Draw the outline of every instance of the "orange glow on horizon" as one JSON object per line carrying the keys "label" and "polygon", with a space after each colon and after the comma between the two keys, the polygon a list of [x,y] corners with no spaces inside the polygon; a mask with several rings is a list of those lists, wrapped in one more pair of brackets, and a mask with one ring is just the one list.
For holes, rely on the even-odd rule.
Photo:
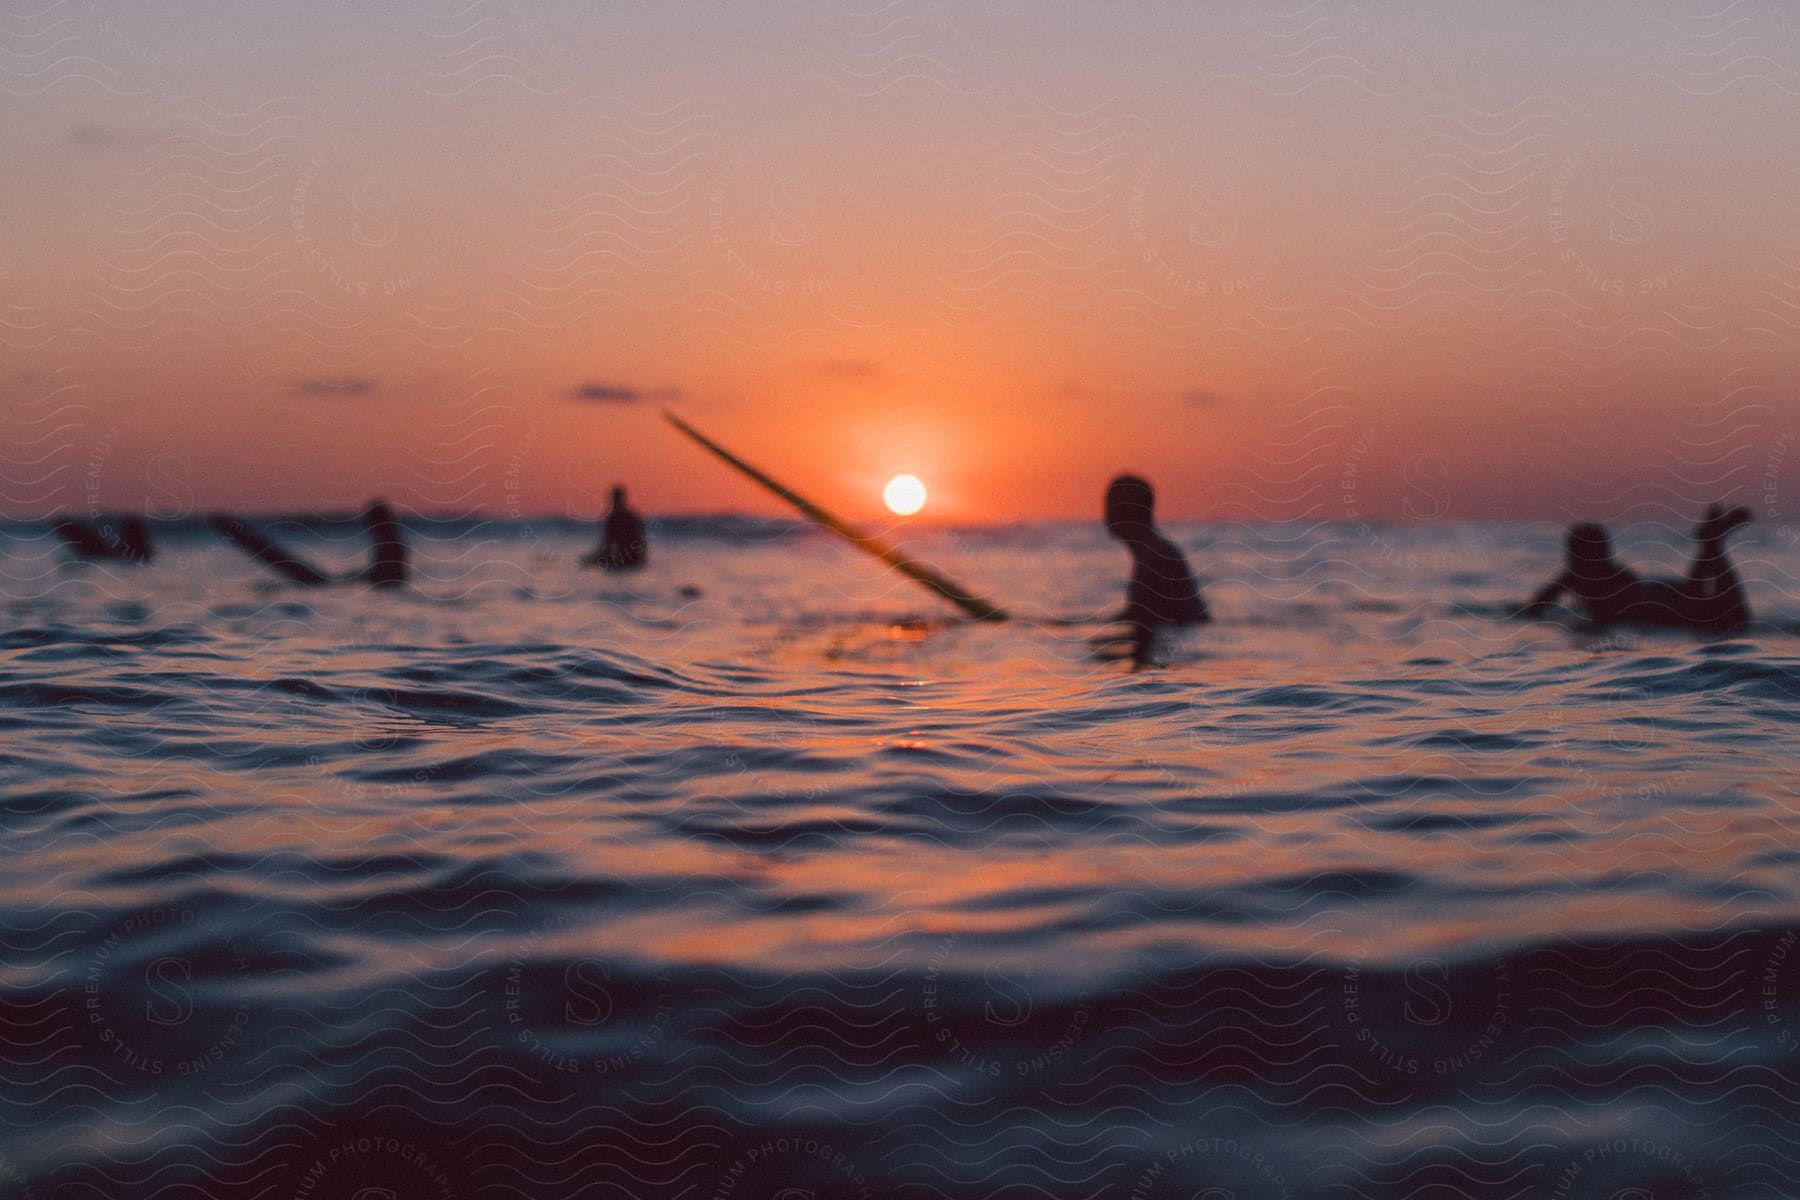
{"label": "orange glow on horizon", "polygon": [[[439,96],[420,78],[386,89],[394,32],[373,9],[299,39],[222,35],[233,56],[182,46],[115,63],[117,91],[65,84],[14,97],[0,147],[34,168],[1,186],[16,234],[0,250],[0,433],[26,446],[45,483],[7,497],[7,517],[77,510],[347,509],[378,493],[408,511],[594,517],[620,480],[647,514],[785,510],[660,428],[654,410],[668,399],[747,457],[851,519],[880,519],[882,485],[900,471],[929,469],[932,517],[952,522],[1093,516],[1106,478],[1130,468],[1153,480],[1164,516],[1241,520],[1606,519],[1800,489],[1797,452],[1796,260],[1782,110],[1753,78],[1697,97],[1629,12],[1591,19],[1617,37],[1569,40],[1552,19],[1519,28],[1477,11],[1384,9],[1348,23],[1321,9],[1313,35],[1291,43],[1227,9],[1186,13],[1177,34],[1130,10],[991,28],[972,10],[894,36],[956,78],[892,78],[871,89],[828,71],[773,78],[744,66],[838,34],[826,13],[735,25],[729,38],[673,20],[614,28],[574,12],[542,14],[536,38],[495,56],[545,74]],[[618,67],[601,87],[574,66],[603,50]],[[1313,54],[1353,71],[1309,74]],[[173,35],[139,22],[147,46]]]}

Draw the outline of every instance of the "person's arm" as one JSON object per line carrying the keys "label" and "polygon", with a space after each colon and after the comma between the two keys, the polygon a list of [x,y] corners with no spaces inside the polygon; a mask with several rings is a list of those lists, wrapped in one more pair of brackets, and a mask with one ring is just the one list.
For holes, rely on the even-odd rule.
{"label": "person's arm", "polygon": [[1127,589],[1127,605],[1120,618],[1126,626],[1126,636],[1130,649],[1130,658],[1135,670],[1147,665],[1154,642],[1156,627],[1166,623],[1155,610],[1148,592],[1150,582],[1139,569],[1134,575]]}
{"label": "person's arm", "polygon": [[1139,670],[1148,665],[1154,642],[1154,628],[1142,620],[1135,620],[1130,623],[1131,660],[1134,670]]}
{"label": "person's arm", "polygon": [[1115,611],[1103,611],[1086,618],[1072,619],[1062,623],[1077,625],[1092,623],[1107,627],[1087,640],[1097,654],[1104,659],[1116,659],[1129,656],[1136,661],[1145,650],[1143,644],[1150,634],[1145,615],[1134,585],[1127,585],[1125,605]]}
{"label": "person's arm", "polygon": [[1519,608],[1516,615],[1527,618],[1537,618],[1547,612],[1569,586],[1568,574],[1564,573],[1559,575],[1547,584],[1527,603]]}

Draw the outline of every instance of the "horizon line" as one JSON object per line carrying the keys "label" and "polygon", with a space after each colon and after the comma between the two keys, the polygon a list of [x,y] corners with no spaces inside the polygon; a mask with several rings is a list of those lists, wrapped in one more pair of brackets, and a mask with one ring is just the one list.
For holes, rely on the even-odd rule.
{"label": "horizon line", "polygon": [[[1649,517],[1581,517],[1515,516],[1504,514],[1417,517],[1361,514],[1288,517],[1158,516],[1159,525],[1293,525],[1444,526],[1490,524],[1560,524],[1582,520],[1599,520],[1605,523],[1644,523]],[[159,526],[204,525],[218,514],[264,521],[351,523],[362,520],[362,507],[339,509],[197,509],[180,515],[162,515],[122,508],[97,508],[77,512],[68,510],[37,516],[0,515],[0,527],[47,525],[66,519],[96,521],[133,515]],[[1031,525],[1101,525],[1099,514],[1090,517],[1053,515],[969,520],[922,518],[865,518],[857,523],[890,531],[904,529],[1004,528]],[[511,524],[550,522],[590,525],[605,519],[604,511],[589,516],[549,512],[525,513],[407,509],[391,504],[401,521],[415,520],[441,524],[472,522]],[[811,528],[811,523],[799,516],[727,510],[675,510],[645,515],[646,522],[748,521]],[[1676,518],[1682,524],[1692,523],[1685,517]]]}

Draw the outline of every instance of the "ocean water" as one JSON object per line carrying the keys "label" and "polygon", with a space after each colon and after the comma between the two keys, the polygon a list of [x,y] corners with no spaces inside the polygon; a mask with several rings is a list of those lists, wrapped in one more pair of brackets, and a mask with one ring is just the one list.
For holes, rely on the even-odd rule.
{"label": "ocean water", "polygon": [[[835,541],[781,522],[716,520],[653,526],[653,565],[628,579],[575,570],[590,531],[562,521],[416,524],[417,586],[401,594],[283,589],[201,530],[167,526],[151,567],[74,565],[30,526],[1,535],[0,1195],[43,1197],[1119,1197],[1770,1197],[1800,1194],[1800,798],[1792,753],[1800,712],[1800,549],[1782,528],[1752,527],[1735,545],[1760,623],[1732,640],[1591,632],[1501,617],[1555,568],[1557,530],[1536,525],[1177,526],[1218,622],[1163,647],[1163,667],[1137,674],[1091,655],[1083,626],[970,623]],[[908,544],[952,576],[1028,615],[1072,617],[1118,605],[1125,555],[1088,525],[919,532]],[[322,523],[282,534],[345,566],[361,552],[354,530]],[[1679,534],[1622,535],[1630,562],[1679,570]]]}

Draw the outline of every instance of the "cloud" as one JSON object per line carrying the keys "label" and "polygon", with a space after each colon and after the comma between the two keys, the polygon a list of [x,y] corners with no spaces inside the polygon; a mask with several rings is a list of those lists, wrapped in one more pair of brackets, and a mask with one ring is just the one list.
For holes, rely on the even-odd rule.
{"label": "cloud", "polygon": [[131,129],[91,122],[73,126],[65,136],[69,145],[96,150],[123,149],[144,146],[163,140],[164,134],[152,130]]}
{"label": "cloud", "polygon": [[1218,392],[1205,389],[1193,389],[1183,395],[1183,402],[1191,407],[1206,408],[1222,407],[1227,404],[1226,398]]}
{"label": "cloud", "polygon": [[585,382],[570,390],[568,398],[585,402],[622,405],[677,398],[681,394],[679,389],[671,388],[648,389],[594,382]]}
{"label": "cloud", "polygon": [[293,385],[293,390],[309,396],[337,398],[353,398],[367,395],[376,390],[376,381],[368,377],[356,376],[309,376]]}
{"label": "cloud", "polygon": [[873,380],[886,376],[886,370],[882,365],[872,360],[852,358],[834,358],[819,361],[818,367],[822,373],[835,378],[861,380]]}

